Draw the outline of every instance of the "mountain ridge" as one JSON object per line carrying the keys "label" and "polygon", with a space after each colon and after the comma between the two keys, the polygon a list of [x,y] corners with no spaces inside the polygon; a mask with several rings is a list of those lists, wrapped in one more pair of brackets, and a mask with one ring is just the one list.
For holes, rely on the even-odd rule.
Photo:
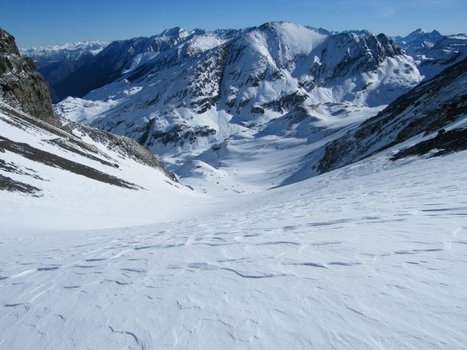
{"label": "mountain ridge", "polygon": [[[141,190],[145,187],[128,180],[134,176],[127,170],[123,172],[126,180],[121,177],[122,164],[128,163],[139,164],[143,167],[150,167],[154,173],[160,172],[173,186],[179,186],[175,175],[165,170],[160,162],[145,148],[131,139],[119,136],[61,119],[53,113],[47,86],[44,79],[36,71],[31,59],[22,57],[15,43],[14,37],[0,28],[0,122],[1,126],[0,131],[0,189],[5,191],[20,192],[36,196],[43,192],[43,187],[47,187],[48,175],[52,168],[56,169],[54,176],[63,175],[59,182],[69,178],[70,174],[84,177],[89,181],[94,181],[131,190]],[[56,184],[52,183],[52,192],[57,191]],[[67,177],[63,173],[70,173]],[[73,189],[68,190],[73,193]]]}
{"label": "mountain ridge", "polygon": [[[455,51],[449,50],[437,60],[425,59],[418,61],[384,34],[375,35],[367,31],[346,31],[338,33],[287,22],[272,22],[241,30],[187,31],[179,27],[172,28],[149,38],[139,38],[112,43],[97,55],[102,62],[114,62],[93,78],[109,79],[109,83],[90,92],[82,98],[67,98],[55,106],[55,111],[64,117],[137,140],[163,159],[170,169],[189,182],[196,178],[195,187],[203,188],[202,179],[216,178],[220,189],[231,191],[257,190],[258,180],[253,187],[242,182],[237,186],[241,176],[234,169],[250,163],[252,144],[263,148],[269,163],[262,162],[271,176],[258,175],[269,188],[284,184],[307,163],[307,153],[313,154],[327,143],[339,138],[358,123],[376,115],[388,104],[420,83],[424,77],[418,70],[434,66],[427,78],[437,70],[459,61],[449,59]],[[439,42],[421,48],[441,54],[444,39],[452,48],[456,39],[462,49],[463,38],[442,37]],[[426,33],[418,30],[408,35],[412,43],[426,42],[426,35],[439,39],[438,32]],[[279,152],[290,161],[273,170],[273,154]],[[238,157],[246,157],[242,162]]]}

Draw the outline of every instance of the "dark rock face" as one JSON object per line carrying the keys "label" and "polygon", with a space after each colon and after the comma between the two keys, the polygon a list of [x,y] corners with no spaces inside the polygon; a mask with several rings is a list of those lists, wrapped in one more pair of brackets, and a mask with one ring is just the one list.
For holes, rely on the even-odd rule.
{"label": "dark rock face", "polygon": [[49,84],[49,89],[51,93],[52,102],[56,103],[60,101],[60,98],[56,91],[55,92],[54,86],[67,77],[73,73],[81,67],[89,63],[94,59],[93,55],[85,53],[79,57],[75,59],[71,57],[69,58],[67,57],[59,61],[56,61],[43,66],[39,66],[40,61],[36,62],[37,67],[39,72],[41,72],[46,79]]}
{"label": "dark rock face", "polygon": [[7,104],[24,112],[56,126],[60,125],[58,118],[54,116],[47,84],[42,76],[36,72],[35,65],[31,59],[25,58],[20,55],[13,36],[0,28],[0,99]]}
{"label": "dark rock face", "polygon": [[51,48],[39,48],[31,47],[20,50],[22,55],[33,59],[37,69],[44,77],[48,82],[53,104],[60,101],[54,87],[58,83],[73,73],[81,67],[92,62],[96,54],[106,47],[107,43],[95,41],[96,42],[88,42],[67,44],[60,48],[53,47]]}
{"label": "dark rock face", "polygon": [[445,132],[442,128],[435,137],[425,141],[423,141],[413,146],[400,151],[392,157],[392,161],[411,156],[422,155],[432,152],[430,156],[442,156],[451,153],[462,151],[467,149],[467,128],[460,129],[456,129]]}
{"label": "dark rock face", "polygon": [[14,180],[7,176],[4,176],[0,174],[0,191],[18,192],[31,195],[35,197],[39,197],[40,196],[35,193],[42,191],[40,189],[31,185],[18,181]]}

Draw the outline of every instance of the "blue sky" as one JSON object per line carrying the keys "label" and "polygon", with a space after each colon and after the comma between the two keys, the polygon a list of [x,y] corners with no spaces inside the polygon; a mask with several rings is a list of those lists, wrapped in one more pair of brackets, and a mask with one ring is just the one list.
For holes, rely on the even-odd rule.
{"label": "blue sky", "polygon": [[68,0],[0,0],[0,25],[15,36],[20,46],[47,45],[79,40],[104,40],[108,41],[140,36],[148,36],[156,34],[167,28],[178,26],[188,29],[199,28],[209,29],[228,28],[236,28],[259,25],[269,21],[282,20],[334,30],[357,29],[367,29],[375,33],[383,32],[390,35],[406,34],[419,27],[429,30],[437,29],[445,34],[467,32],[467,0],[232,0],[228,1],[218,0]]}

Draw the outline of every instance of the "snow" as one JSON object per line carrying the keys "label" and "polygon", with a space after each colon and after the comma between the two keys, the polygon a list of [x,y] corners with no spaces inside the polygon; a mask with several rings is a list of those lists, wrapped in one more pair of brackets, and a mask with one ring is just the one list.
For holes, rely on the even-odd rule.
{"label": "snow", "polygon": [[105,100],[86,100],[79,98],[72,97],[68,97],[62,101],[58,105],[54,105],[54,110],[57,114],[62,115],[67,115],[67,119],[76,122],[85,124],[89,124],[99,117],[100,114],[110,109],[118,104],[118,100],[107,99]]}
{"label": "snow", "polygon": [[109,43],[102,41],[76,41],[74,42],[68,42],[58,45],[54,45],[42,47],[31,47],[21,48],[20,50],[22,54],[27,56],[36,58],[64,54],[77,53],[82,52],[86,52],[91,54],[96,55],[104,49]]}
{"label": "snow", "polygon": [[218,36],[213,33],[206,33],[205,35],[201,36],[197,36],[193,38],[193,40],[190,44],[191,48],[195,50],[202,52],[210,50],[223,44],[225,41],[223,38]]}
{"label": "snow", "polygon": [[275,61],[280,65],[286,65],[289,61],[293,60],[296,56],[309,54],[314,48],[318,46],[326,40],[327,36],[319,33],[316,31],[293,23],[285,22],[273,22],[262,26],[251,32],[247,36],[247,41],[257,49],[265,56],[269,56],[271,61]]}
{"label": "snow", "polygon": [[440,158],[411,159],[391,164],[384,155],[290,186],[253,195],[224,197],[222,206],[209,208],[207,199],[200,198],[196,205],[202,210],[199,215],[147,226],[105,230],[71,231],[32,228],[23,232],[10,228],[0,230],[0,345],[6,349],[121,348],[138,349],[167,348],[184,349],[251,348],[272,349],[295,348],[395,348],[462,348],[467,340],[466,258],[467,166],[464,152]]}

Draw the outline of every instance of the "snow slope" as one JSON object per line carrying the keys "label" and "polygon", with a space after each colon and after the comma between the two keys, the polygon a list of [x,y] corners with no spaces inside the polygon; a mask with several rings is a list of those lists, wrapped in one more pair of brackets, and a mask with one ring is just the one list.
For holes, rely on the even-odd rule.
{"label": "snow slope", "polygon": [[205,198],[173,180],[173,175],[166,172],[152,155],[131,140],[127,140],[71,123],[61,128],[55,127],[18,111],[0,102],[0,231],[12,227],[14,231],[26,229],[40,230],[45,228],[54,229],[119,227],[123,225],[151,223],[165,221],[189,214],[196,215],[198,211],[197,203]]}
{"label": "snow slope", "polygon": [[142,227],[71,232],[37,231],[23,233],[3,228],[0,234],[0,347],[7,349],[154,349],[219,349],[307,349],[311,348],[412,349],[463,348],[467,340],[466,254],[467,234],[467,164],[465,152],[444,157],[388,162],[388,155],[382,155],[294,185],[260,194],[231,198],[229,206],[194,218]]}

